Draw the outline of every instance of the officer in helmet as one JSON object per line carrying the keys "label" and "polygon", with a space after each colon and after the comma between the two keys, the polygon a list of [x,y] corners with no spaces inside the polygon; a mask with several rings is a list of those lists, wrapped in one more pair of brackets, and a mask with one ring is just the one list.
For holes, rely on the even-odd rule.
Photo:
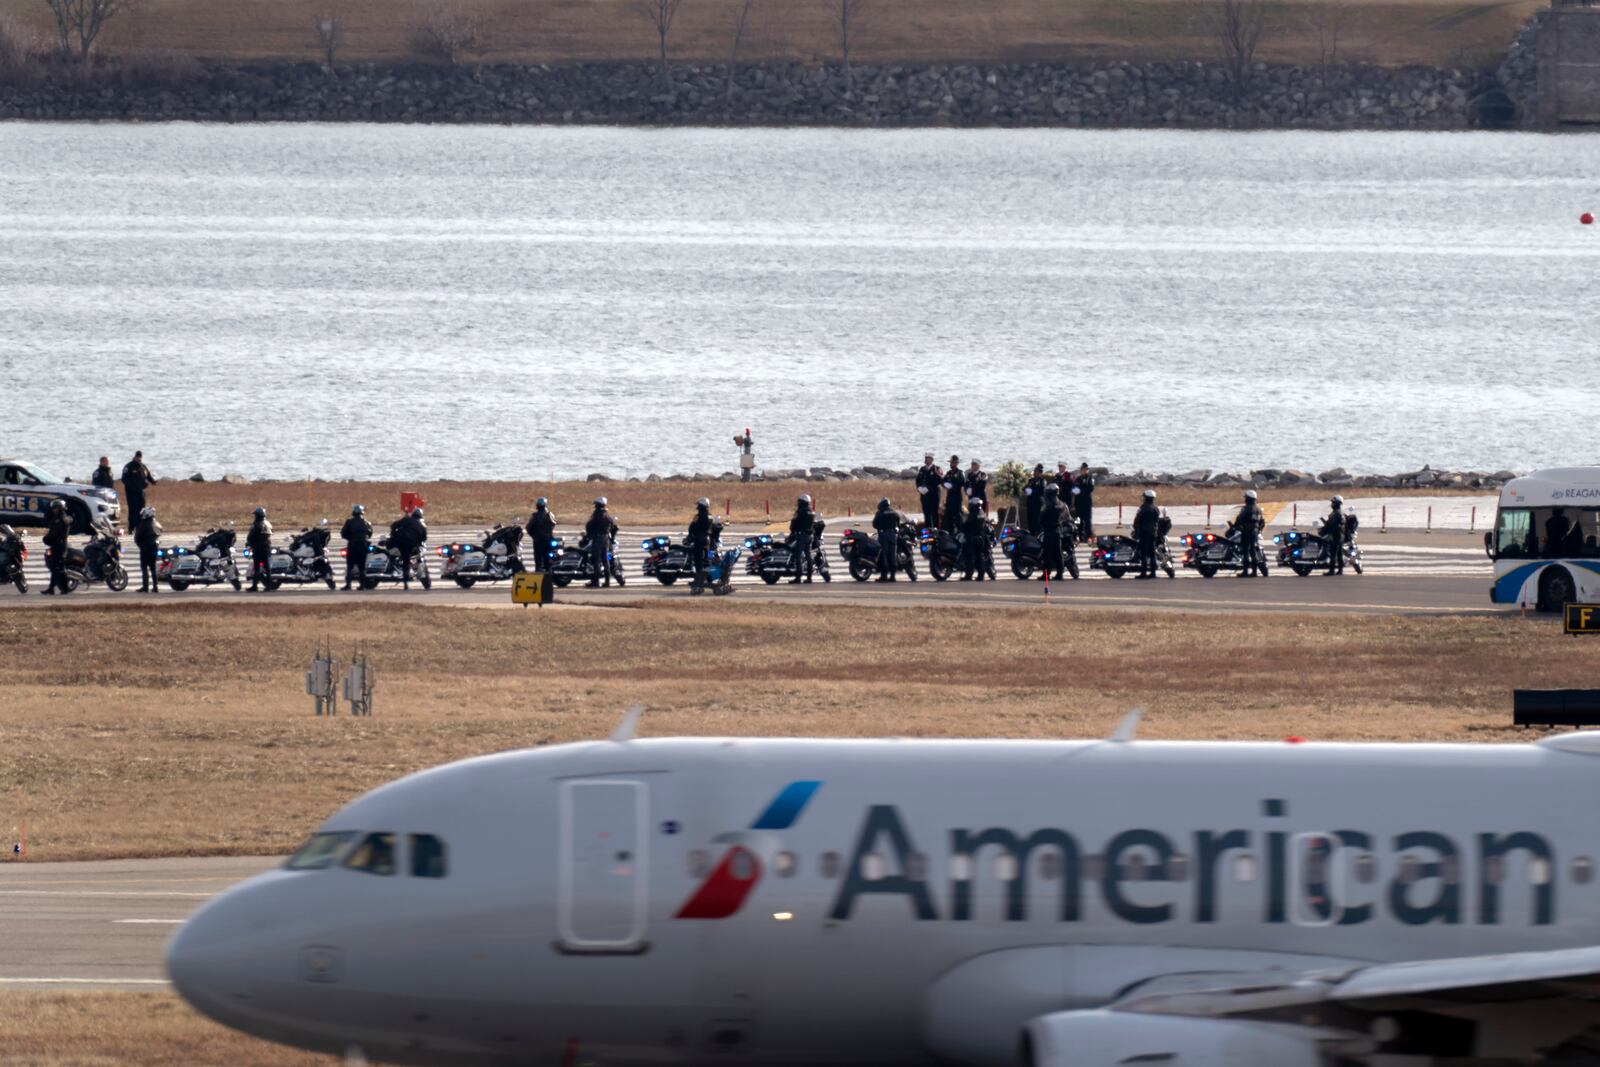
{"label": "officer in helmet", "polygon": [[712,544],[714,521],[710,512],[710,499],[702,497],[696,503],[696,512],[688,527],[684,543],[684,548],[688,554],[694,570],[694,582],[704,585]]}
{"label": "officer in helmet", "polygon": [[270,564],[272,545],[272,529],[266,507],[258,507],[254,510],[252,523],[246,535],[246,544],[252,558],[250,592],[259,591],[263,584],[269,592],[273,587],[270,576]]}
{"label": "officer in helmet", "polygon": [[795,575],[790,584],[799,584],[802,580],[808,584],[812,583],[814,563],[812,549],[812,541],[816,520],[811,495],[802,493],[797,500],[796,510],[790,522],[787,542],[795,568]]}
{"label": "officer in helmet", "polygon": [[952,455],[942,483],[946,495],[940,517],[941,527],[950,533],[960,535],[965,515],[963,498],[965,493],[965,478],[957,455]]}
{"label": "officer in helmet", "polygon": [[1229,526],[1229,533],[1238,535],[1242,563],[1239,578],[1251,578],[1257,575],[1267,576],[1267,563],[1260,544],[1260,536],[1265,524],[1264,515],[1257,502],[1258,495],[1255,489],[1245,491],[1243,504]]}
{"label": "officer in helmet", "polygon": [[428,533],[424,520],[423,508],[417,507],[391,525],[390,542],[400,550],[403,588],[408,589],[412,573],[413,558],[418,556],[426,542]]}
{"label": "officer in helmet", "polygon": [[587,584],[588,588],[598,588],[602,583],[609,588],[612,576],[609,560],[612,534],[616,525],[609,511],[606,496],[595,497],[593,510],[585,526],[585,532],[593,575]]}
{"label": "officer in helmet", "polygon": [[1346,525],[1346,516],[1343,510],[1343,499],[1341,495],[1335,495],[1330,502],[1330,513],[1324,521],[1321,531],[1329,557],[1327,563],[1327,575],[1342,575],[1344,568],[1344,537]]}
{"label": "officer in helmet", "polygon": [[363,505],[358,503],[352,507],[351,514],[341,528],[341,537],[346,543],[346,570],[343,590],[349,591],[355,582],[355,588],[364,589],[367,573],[367,561],[373,530],[371,522],[365,517]]}
{"label": "officer in helmet", "polygon": [[43,540],[46,550],[46,563],[50,578],[48,586],[41,595],[66,594],[71,591],[66,576],[66,557],[70,527],[70,521],[63,500],[57,499],[52,501],[47,512],[48,524]]}
{"label": "officer in helmet", "polygon": [[1070,514],[1063,508],[1060,498],[1060,488],[1054,481],[1044,487],[1042,506],[1039,515],[1042,571],[1041,578],[1061,580],[1063,576],[1064,563],[1062,530],[1071,521]]}
{"label": "officer in helmet", "polygon": [[556,520],[549,508],[547,497],[538,497],[535,510],[526,527],[534,555],[534,571],[545,572],[550,569],[551,546],[554,536]]}
{"label": "officer in helmet", "polygon": [[137,524],[133,532],[133,538],[140,555],[141,584],[139,592],[157,593],[159,589],[157,578],[157,553],[163,529],[157,520],[154,507],[146,506],[139,514]]}
{"label": "officer in helmet", "polygon": [[878,566],[878,582],[893,582],[897,580],[899,530],[901,519],[899,513],[892,509],[889,497],[880,499],[872,524],[879,543]]}
{"label": "officer in helmet", "polygon": [[1155,489],[1146,489],[1143,493],[1143,500],[1134,518],[1132,530],[1136,544],[1140,571],[1138,579],[1151,579],[1156,577],[1156,547],[1159,534],[1160,513],[1156,503],[1157,495]]}

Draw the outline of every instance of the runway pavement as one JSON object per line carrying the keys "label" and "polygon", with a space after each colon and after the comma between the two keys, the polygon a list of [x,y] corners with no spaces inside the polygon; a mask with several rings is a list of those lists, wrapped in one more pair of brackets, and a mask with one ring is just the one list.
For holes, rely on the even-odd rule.
{"label": "runway pavement", "polygon": [[159,989],[168,986],[161,961],[164,944],[185,917],[206,900],[235,883],[281,862],[281,858],[194,858],[43,863],[7,858],[0,865],[0,984],[0,989]]}
{"label": "runway pavement", "polygon": [[[1177,579],[1112,579],[1088,568],[1088,550],[1078,549],[1082,580],[1051,583],[1016,581],[998,550],[996,564],[1001,580],[994,583],[934,582],[920,565],[918,583],[853,582],[837,551],[835,533],[847,528],[848,519],[829,523],[830,584],[819,579],[810,586],[768,585],[739,567],[734,583],[739,601],[826,603],[852,605],[1001,607],[1044,603],[1142,610],[1406,613],[1505,611],[1487,600],[1492,568],[1482,551],[1481,536],[1459,531],[1425,533],[1417,529],[1363,532],[1366,574],[1331,578],[1316,574],[1303,578],[1277,567],[1266,581],[1223,575],[1207,580],[1180,568]],[[0,604],[41,608],[59,604],[151,604],[206,602],[319,603],[343,600],[400,601],[459,607],[509,608],[509,583],[481,584],[468,591],[438,577],[438,558],[433,556],[435,581],[429,592],[414,583],[409,592],[389,584],[362,594],[331,593],[324,585],[286,586],[271,594],[238,594],[229,586],[193,587],[180,593],[165,589],[156,597],[138,594],[136,577],[127,592],[116,594],[98,585],[65,598],[35,595],[47,584],[42,550],[32,542],[26,569],[32,592],[24,598],[8,586],[0,590]],[[592,591],[576,584],[557,591],[557,604],[602,605],[689,597],[684,584],[667,588],[641,575],[642,539],[660,533],[680,537],[681,530],[625,530],[618,540],[627,586]],[[477,538],[480,530],[454,527],[431,530],[430,546]],[[730,545],[756,531],[754,527],[730,529],[723,540]],[[173,534],[163,540],[167,545],[194,543],[194,534]],[[125,541],[125,563],[136,570],[137,554]],[[342,578],[343,560],[333,559],[335,571]],[[575,544],[577,531],[564,531]]]}

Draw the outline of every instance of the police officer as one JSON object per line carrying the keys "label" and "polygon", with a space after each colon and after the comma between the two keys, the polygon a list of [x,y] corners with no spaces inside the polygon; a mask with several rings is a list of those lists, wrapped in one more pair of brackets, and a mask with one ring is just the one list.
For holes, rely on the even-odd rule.
{"label": "police officer", "polygon": [[246,544],[252,556],[250,593],[259,591],[263,583],[269,592],[273,588],[270,577],[270,564],[272,544],[272,527],[267,517],[267,508],[258,506],[254,511],[252,524],[247,533]]}
{"label": "police officer", "polygon": [[1544,558],[1559,558],[1564,554],[1567,540],[1571,530],[1571,525],[1563,507],[1557,506],[1552,511],[1544,526],[1545,544]]}
{"label": "police officer", "polygon": [[702,497],[696,502],[696,512],[688,527],[684,543],[684,548],[688,554],[694,570],[693,582],[701,585],[706,579],[714,521],[710,515],[710,499]]}
{"label": "police officer", "polygon": [[1083,461],[1073,482],[1074,487],[1078,490],[1075,500],[1075,508],[1082,538],[1087,541],[1094,539],[1093,518],[1093,493],[1096,483],[1087,463]]}
{"label": "police officer", "polygon": [[422,508],[417,507],[391,525],[390,542],[400,549],[403,589],[409,589],[409,581],[412,575],[412,560],[420,551],[426,542],[428,533]]}
{"label": "police officer", "polygon": [[787,542],[795,568],[795,576],[789,584],[811,583],[813,578],[814,561],[811,547],[816,519],[812,507],[812,498],[806,493],[797,498],[796,511],[790,522]]}
{"label": "police officer", "polygon": [[163,529],[157,520],[154,508],[147,506],[139,513],[139,521],[133,532],[133,538],[140,555],[141,586],[139,592],[157,593],[159,589],[156,572],[157,551]]}
{"label": "police officer", "polygon": [[920,497],[923,519],[923,526],[932,531],[938,528],[940,494],[943,480],[943,473],[935,463],[933,453],[927,453],[924,458],[924,462],[917,472],[915,484]]}
{"label": "police officer", "polygon": [[981,509],[974,507],[969,511],[965,524],[963,548],[964,566],[963,581],[972,580],[996,579],[992,556],[989,522]]}
{"label": "police officer", "polygon": [[1157,495],[1155,489],[1146,489],[1143,494],[1143,500],[1134,518],[1132,530],[1136,544],[1140,570],[1138,579],[1151,579],[1156,577],[1156,548],[1160,519],[1160,513],[1155,501]]}
{"label": "police officer", "polygon": [[346,570],[343,590],[351,590],[353,581],[357,589],[365,589],[368,555],[373,529],[371,522],[365,518],[363,505],[358,503],[352,507],[351,515],[341,527],[341,537],[346,543]]}
{"label": "police officer", "polygon": [[126,500],[128,518],[130,525],[142,511],[145,506],[145,493],[148,486],[158,484],[157,480],[145,465],[142,456],[142,451],[136,451],[133,457],[124,467],[121,473]]}
{"label": "police officer", "polygon": [[954,535],[960,533],[964,516],[963,501],[965,482],[958,455],[951,455],[949,465],[941,485],[945,492],[943,510],[940,517],[943,528]]}
{"label": "police officer", "polygon": [[1044,503],[1044,494],[1048,482],[1045,476],[1043,463],[1037,463],[1034,469],[1032,478],[1026,483],[1023,492],[1025,504],[1025,528],[1036,535],[1040,532],[1040,517]]}
{"label": "police officer", "polygon": [[91,483],[95,488],[110,489],[115,489],[115,475],[111,468],[109,457],[103,456],[99,458],[99,464],[92,476]]}
{"label": "police officer", "polygon": [[63,501],[56,499],[50,505],[48,511],[48,526],[42,541],[46,548],[46,563],[50,578],[48,586],[41,595],[66,594],[71,591],[66,576],[66,555],[71,524]]}
{"label": "police officer", "polygon": [[1050,577],[1059,580],[1063,577],[1064,562],[1062,536],[1063,526],[1071,520],[1062,505],[1058,485],[1051,483],[1045,487],[1043,506],[1040,515],[1040,530],[1043,577]]}
{"label": "police officer", "polygon": [[548,500],[544,496],[536,499],[535,510],[526,527],[534,556],[534,571],[545,572],[550,569],[550,555],[556,522],[555,518],[548,508]]}
{"label": "police officer", "polygon": [[609,555],[612,533],[616,525],[609,512],[606,497],[595,497],[593,510],[585,526],[585,533],[588,540],[591,566],[594,572],[586,587],[598,589],[603,581],[605,587],[611,586],[611,569],[609,563]]}
{"label": "police officer", "polygon": [[[878,568],[878,582],[895,582],[899,563],[899,529],[901,521],[899,514],[892,509],[889,498],[881,498],[873,520],[873,527],[879,543]],[[954,472],[959,476],[959,468]]]}
{"label": "police officer", "polygon": [[989,477],[981,468],[980,460],[972,459],[966,477],[966,490],[970,506],[985,515],[988,510],[987,496]]}
{"label": "police officer", "polygon": [[1268,574],[1266,560],[1260,544],[1260,535],[1265,523],[1264,515],[1257,502],[1258,493],[1252,489],[1244,493],[1244,503],[1230,524],[1229,531],[1238,533],[1242,562],[1239,578],[1252,578],[1258,573],[1265,578]]}
{"label": "police officer", "polygon": [[1336,494],[1330,501],[1331,509],[1322,526],[1321,533],[1330,554],[1326,576],[1342,575],[1344,568],[1344,536],[1346,519],[1342,509],[1343,501],[1342,496]]}

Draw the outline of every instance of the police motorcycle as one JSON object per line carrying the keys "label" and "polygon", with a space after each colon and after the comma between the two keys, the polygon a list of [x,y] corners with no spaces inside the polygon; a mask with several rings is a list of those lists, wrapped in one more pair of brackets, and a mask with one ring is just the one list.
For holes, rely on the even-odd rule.
{"label": "police motorcycle", "polygon": [[1222,571],[1240,572],[1246,569],[1247,563],[1242,539],[1238,531],[1218,535],[1211,532],[1200,532],[1185,535],[1180,539],[1186,550],[1182,565],[1187,569],[1194,569],[1204,578],[1212,578]]}
{"label": "police motorcycle", "polygon": [[[1028,580],[1044,568],[1044,554],[1042,536],[1009,524],[1002,527],[1000,533],[1000,542],[1002,550],[1009,560],[1012,572],[1017,579]],[[1070,542],[1063,538],[1062,551],[1064,568],[1074,581],[1081,576],[1076,556],[1076,535]],[[1076,520],[1072,523],[1076,534]]]}
{"label": "police motorcycle", "polygon": [[[1317,570],[1327,570],[1330,566],[1330,539],[1321,535],[1295,530],[1290,530],[1273,536],[1273,543],[1279,546],[1278,555],[1279,564],[1289,568],[1298,576],[1305,577]],[[1363,573],[1362,552],[1357,539],[1359,521],[1353,513],[1347,512],[1344,516],[1344,538],[1342,548],[1346,564],[1358,574]]]}
{"label": "police motorcycle", "polygon": [[440,577],[451,579],[462,588],[470,588],[479,581],[501,581],[526,569],[520,554],[520,546],[524,533],[521,517],[517,517],[509,524],[484,532],[481,544],[458,542],[442,545],[436,551],[443,559]]}
{"label": "police motorcycle", "polygon": [[8,525],[0,525],[0,583],[13,583],[19,593],[27,593],[28,585],[22,565],[27,560],[27,549],[21,537]]}
{"label": "police motorcycle", "polygon": [[[367,565],[363,589],[374,590],[382,582],[405,582],[404,555],[401,548],[393,543],[392,537],[384,537],[376,543],[367,545]],[[413,552],[410,562],[411,577],[419,581],[424,590],[430,589],[432,582],[431,564],[425,543]]]}
{"label": "police motorcycle", "polygon": [[[1096,538],[1090,556],[1090,569],[1099,569],[1115,580],[1139,568],[1138,543],[1133,537],[1116,534],[1106,534]],[[1163,508],[1159,518],[1156,543],[1156,563],[1158,568],[1170,578],[1175,578],[1176,570],[1168,542],[1172,526],[1170,517]],[[1185,545],[1190,544],[1187,536],[1180,540]]]}
{"label": "police motorcycle", "polygon": [[193,548],[178,546],[159,548],[157,552],[157,577],[175,591],[182,591],[193,585],[231,584],[236,592],[243,587],[234,551],[236,532],[231,522],[225,526],[212,529],[202,536]]}
{"label": "police motorcycle", "polygon": [[[317,526],[305,528],[293,536],[289,547],[274,546],[269,558],[268,589],[275,589],[285,583],[300,585],[315,582],[325,582],[330,590],[335,588],[333,569],[327,557],[329,538],[328,521],[325,517]],[[248,547],[242,553],[247,560],[252,558],[252,551]]]}
{"label": "police motorcycle", "polygon": [[102,581],[112,591],[122,592],[128,584],[128,574],[121,562],[122,550],[118,531],[107,525],[97,525],[91,529],[88,541],[81,550],[69,547],[64,554],[65,577],[70,592],[82,586]]}
{"label": "police motorcycle", "polygon": [[[575,580],[589,581],[596,578],[591,559],[589,536],[585,534],[575,548],[567,547],[563,537],[553,537],[550,571],[551,577],[558,587],[565,587]],[[625,585],[625,579],[613,536],[607,552],[608,567],[612,577],[619,586]]]}
{"label": "police motorcycle", "polygon": [[[690,551],[681,542],[673,542],[667,535],[656,535],[643,540],[641,546],[645,553],[642,569],[646,578],[654,577],[661,585],[671,586],[681,579],[692,580],[696,573],[695,562]],[[711,532],[711,558],[720,560],[720,541],[723,530],[722,523],[713,521]]]}
{"label": "police motorcycle", "polygon": [[[871,530],[846,529],[840,539],[839,548],[840,555],[846,562],[851,577],[858,582],[870,581],[877,573],[880,544],[877,538]],[[913,581],[917,580],[914,561],[918,546],[916,528],[908,523],[902,523],[897,530],[897,552],[900,569]]]}
{"label": "police motorcycle", "polygon": [[[758,576],[769,586],[785,578],[801,577],[800,554],[792,550],[785,537],[768,534],[760,534],[744,539],[744,548],[750,553],[746,567],[747,573]],[[831,577],[823,544],[824,520],[814,519],[811,541],[806,550],[811,552],[813,572],[825,583],[831,583]]]}
{"label": "police motorcycle", "polygon": [[708,588],[715,596],[724,596],[734,591],[731,582],[735,566],[742,552],[741,548],[737,547],[723,551],[714,548],[711,554],[706,567],[691,579],[689,589],[691,595],[702,595]]}

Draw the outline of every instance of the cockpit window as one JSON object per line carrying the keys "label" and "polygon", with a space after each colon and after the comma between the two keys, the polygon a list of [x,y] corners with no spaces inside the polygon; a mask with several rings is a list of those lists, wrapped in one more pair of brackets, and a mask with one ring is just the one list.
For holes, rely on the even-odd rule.
{"label": "cockpit window", "polygon": [[369,833],[351,852],[343,864],[347,868],[385,876],[394,875],[396,868],[395,845],[395,834],[386,832]]}
{"label": "cockpit window", "polygon": [[413,877],[428,878],[442,878],[446,876],[446,856],[445,845],[441,839],[431,834],[415,834],[410,836],[411,848],[411,873]]}
{"label": "cockpit window", "polygon": [[323,869],[332,864],[347,845],[359,834],[355,831],[340,832],[321,832],[313,834],[287,861],[286,868],[293,870],[304,870]]}

